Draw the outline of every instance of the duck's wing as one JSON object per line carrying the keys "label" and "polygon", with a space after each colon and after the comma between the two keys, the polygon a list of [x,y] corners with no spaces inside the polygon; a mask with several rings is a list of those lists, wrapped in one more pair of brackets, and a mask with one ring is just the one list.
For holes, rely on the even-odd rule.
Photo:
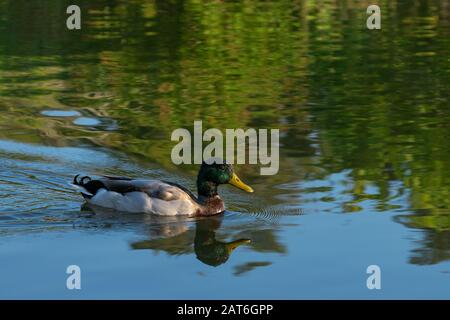
{"label": "duck's wing", "polygon": [[175,187],[178,188],[186,193],[190,198],[196,202],[198,202],[198,200],[196,196],[188,189],[185,187],[181,185],[176,183],[163,180],[162,182]]}
{"label": "duck's wing", "polygon": [[[118,181],[117,185],[120,188],[127,184],[123,182],[125,181],[129,181],[131,185],[134,179],[128,177],[120,176],[102,175],[103,178],[110,182],[113,181]],[[161,182],[174,187],[178,188],[183,191],[190,196],[193,200],[197,201],[197,198],[190,190],[183,186],[179,184],[170,181],[162,180],[161,181]],[[144,180],[146,181],[150,181],[154,182],[156,180]]]}
{"label": "duck's wing", "polygon": [[155,180],[133,179],[126,177],[103,176],[102,178],[93,180],[89,177],[83,177],[79,179],[77,175],[74,179],[73,184],[83,189],[82,192],[85,197],[90,198],[96,195],[99,190],[103,189],[125,195],[132,192],[140,192],[144,193],[150,197],[166,201],[183,200],[188,200],[197,202],[197,198],[187,189],[175,183],[166,182],[166,181]]}
{"label": "duck's wing", "polygon": [[149,197],[166,201],[185,200],[195,201],[197,200],[191,192],[185,188],[179,185],[158,180],[130,180],[108,179],[99,179],[109,191],[117,192],[123,194],[131,192],[142,192],[148,195]]}
{"label": "duck's wing", "polygon": [[187,215],[195,215],[201,208],[201,206],[193,195],[180,186],[157,180],[138,180],[104,177],[95,180],[88,177],[83,177],[79,179],[75,177],[73,184],[78,187],[89,204],[101,207],[110,208],[120,211],[129,212],[140,212],[153,213],[166,216]]}
{"label": "duck's wing", "polygon": [[129,181],[134,179],[132,178],[131,178],[123,176],[116,176],[106,175],[102,175],[103,178],[111,180],[122,180]]}

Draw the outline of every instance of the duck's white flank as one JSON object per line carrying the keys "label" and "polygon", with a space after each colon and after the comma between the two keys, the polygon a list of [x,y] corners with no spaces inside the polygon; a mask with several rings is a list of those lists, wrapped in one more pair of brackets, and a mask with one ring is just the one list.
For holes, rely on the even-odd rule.
{"label": "duck's white flank", "polygon": [[199,207],[198,203],[194,200],[182,189],[158,180],[132,180],[126,182],[131,186],[143,191],[133,191],[124,193],[120,193],[102,188],[97,191],[96,194],[85,200],[90,204],[106,208],[110,208],[119,211],[137,213],[149,213],[166,216],[185,215],[194,215]]}

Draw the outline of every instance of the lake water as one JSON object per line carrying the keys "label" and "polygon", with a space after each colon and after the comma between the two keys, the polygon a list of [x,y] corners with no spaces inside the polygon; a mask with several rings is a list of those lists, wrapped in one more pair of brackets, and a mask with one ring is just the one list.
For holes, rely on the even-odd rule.
{"label": "lake water", "polygon": [[[450,298],[450,105],[450,1],[377,1],[382,9],[382,30],[366,30],[367,1],[174,1],[76,0],[82,11],[82,30],[70,31],[65,27],[67,1],[0,0],[0,298],[114,298],[153,299],[272,298],[276,299],[321,298]],[[126,215],[83,207],[82,197],[68,185],[75,174],[109,174],[174,180],[194,190],[198,165],[173,165],[170,154],[175,143],[169,139],[175,128],[192,129],[194,120],[202,120],[204,128],[280,128],[280,173],[261,177],[258,165],[236,165],[236,172],[256,190],[250,195],[228,186],[219,188],[228,209],[222,216],[207,219],[167,218],[138,214]],[[81,290],[66,289],[66,267],[77,264],[81,269]],[[381,290],[368,290],[366,268],[372,264],[381,267]],[[250,239],[230,254],[224,244],[237,239]]]}

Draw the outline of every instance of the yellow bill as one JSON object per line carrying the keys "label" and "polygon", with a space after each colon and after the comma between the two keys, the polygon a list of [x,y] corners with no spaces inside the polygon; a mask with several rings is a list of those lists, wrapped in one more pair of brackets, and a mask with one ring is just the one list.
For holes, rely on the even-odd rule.
{"label": "yellow bill", "polygon": [[250,193],[254,191],[252,188],[243,182],[241,180],[234,172],[233,175],[229,183],[230,184],[238,188]]}
{"label": "yellow bill", "polygon": [[231,253],[233,250],[242,245],[251,243],[251,240],[249,239],[239,239],[226,244],[225,246],[226,246],[228,252]]}

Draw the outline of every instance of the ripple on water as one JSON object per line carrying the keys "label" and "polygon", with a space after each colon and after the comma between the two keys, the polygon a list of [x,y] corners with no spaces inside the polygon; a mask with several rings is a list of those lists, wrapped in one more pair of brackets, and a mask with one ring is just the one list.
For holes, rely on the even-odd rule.
{"label": "ripple on water", "polygon": [[78,117],[80,118],[76,118],[73,122],[73,124],[81,126],[97,126],[101,125],[102,122],[98,119],[90,117]]}
{"label": "ripple on water", "polygon": [[84,116],[74,119],[72,123],[77,126],[85,127],[89,127],[91,129],[109,131],[116,131],[118,128],[117,122],[112,119],[106,118],[100,118]]}
{"label": "ripple on water", "polygon": [[50,110],[44,110],[40,112],[40,114],[47,117],[62,118],[73,118],[72,123],[77,126],[96,128],[100,128],[104,130],[111,131],[115,131],[117,128],[117,124],[114,120],[105,118],[100,118],[91,116],[83,115],[81,112],[73,110],[61,110],[54,109]]}
{"label": "ripple on water", "polygon": [[81,113],[77,111],[73,110],[43,110],[42,112],[41,110],[41,114],[48,117],[77,117],[81,116]]}

